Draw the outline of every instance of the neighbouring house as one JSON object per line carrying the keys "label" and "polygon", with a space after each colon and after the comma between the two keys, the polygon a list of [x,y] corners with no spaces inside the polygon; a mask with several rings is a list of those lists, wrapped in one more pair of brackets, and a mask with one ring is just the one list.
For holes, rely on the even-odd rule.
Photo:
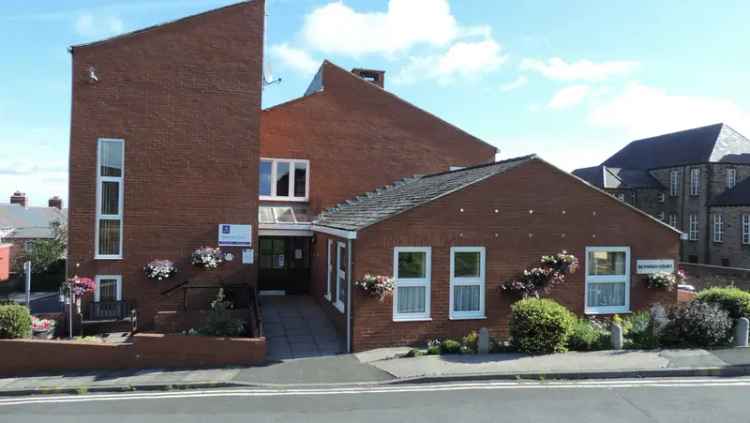
{"label": "neighbouring house", "polygon": [[10,202],[6,204],[0,204],[0,244],[6,245],[7,255],[0,253],[0,281],[5,272],[17,270],[20,266],[20,261],[32,247],[35,240],[50,239],[55,237],[54,224],[66,225],[67,219],[67,210],[63,208],[62,199],[56,196],[48,199],[48,207],[29,206],[29,199],[25,193],[16,190],[10,197]]}
{"label": "neighbouring house", "polygon": [[[337,325],[349,350],[416,342],[430,337],[466,335],[466,330],[486,326],[496,335],[505,334],[511,298],[498,292],[500,284],[539,260],[539,256],[567,249],[580,258],[583,269],[550,294],[580,314],[626,313],[656,302],[675,302],[676,293],[647,289],[635,269],[637,259],[677,259],[679,232],[534,156],[495,162],[497,148],[388,92],[384,71],[356,68],[349,72],[325,60],[303,97],[261,111],[264,2],[248,1],[95,43],[73,47],[73,103],[70,154],[70,232],[68,272],[94,277],[98,286],[92,303],[111,303],[138,308],[140,326],[151,329],[182,310],[185,288],[239,284],[266,294],[307,294],[313,296]],[[394,296],[383,301],[362,296],[352,283],[367,273],[395,276],[397,288]],[[234,258],[213,271],[194,270],[189,259],[193,249],[203,246],[219,246]],[[153,259],[171,259],[178,267],[178,277],[163,282],[146,279],[142,267]],[[451,274],[451,256],[460,253],[468,274]]]}
{"label": "neighbouring house", "polygon": [[685,233],[680,257],[684,262],[750,268],[750,191],[748,187],[750,172],[750,140],[727,125],[721,123],[633,141],[598,166],[574,170],[575,175],[658,218]]}

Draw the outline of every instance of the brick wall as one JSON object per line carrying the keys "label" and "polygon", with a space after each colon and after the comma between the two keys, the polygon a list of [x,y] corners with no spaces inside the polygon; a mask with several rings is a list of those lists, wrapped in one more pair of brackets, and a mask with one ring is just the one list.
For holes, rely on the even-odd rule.
{"label": "brick wall", "polygon": [[[576,313],[582,314],[584,310],[585,270],[585,246],[629,246],[631,250],[631,310],[643,309],[656,302],[671,303],[676,302],[676,292],[648,289],[640,276],[635,275],[635,259],[679,258],[679,235],[648,217],[586,186],[563,172],[540,161],[534,161],[360,231],[354,246],[353,276],[355,280],[367,273],[392,275],[393,248],[397,246],[432,246],[431,322],[392,322],[392,297],[383,302],[365,297],[357,289],[353,293],[353,346],[355,350],[420,342],[433,337],[462,337],[471,330],[486,326],[494,337],[507,336],[511,298],[499,292],[501,284],[538,261],[540,256],[566,250],[576,255],[581,261],[581,269],[564,284],[554,289],[550,295]],[[449,286],[450,246],[484,246],[486,250],[486,320],[449,320]]]}
{"label": "brick wall", "polygon": [[707,288],[717,286],[735,286],[741,289],[750,291],[750,269],[737,268],[733,267],[724,267],[711,265],[684,263],[680,263],[680,267],[684,269],[688,276],[687,283],[695,287],[697,291]]}
{"label": "brick wall", "polygon": [[408,176],[445,171],[452,165],[463,166],[494,161],[495,148],[396,97],[332,64],[325,62],[322,68],[323,91],[265,110],[261,120],[261,155],[265,157],[310,159],[310,205],[314,213],[353,197]]}
{"label": "brick wall", "polygon": [[[191,279],[201,283],[236,282],[255,283],[257,271],[254,265],[240,265],[240,250],[230,249],[238,259],[216,272],[193,272],[188,261],[192,250],[203,245],[217,245],[217,224],[226,223],[253,224],[253,234],[257,237],[257,205],[262,48],[264,1],[257,0],[237,4],[130,35],[73,49],[72,75],[73,79],[70,161],[69,255],[68,272],[92,277],[98,274],[122,274],[124,299],[135,301],[144,325],[149,326],[161,301],[167,301],[159,293],[180,281]],[[97,139],[101,137],[125,139],[124,182],[123,260],[94,260]],[[157,282],[144,279],[142,268],[148,262],[157,258],[174,260],[179,270],[176,280]],[[95,67],[99,82],[90,83],[87,69]]]}

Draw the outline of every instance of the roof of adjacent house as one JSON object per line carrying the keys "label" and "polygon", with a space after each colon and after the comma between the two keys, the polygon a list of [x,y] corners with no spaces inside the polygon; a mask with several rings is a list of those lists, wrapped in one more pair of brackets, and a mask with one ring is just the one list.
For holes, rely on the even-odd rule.
{"label": "roof of adjacent house", "polygon": [[314,221],[315,225],[338,229],[353,231],[359,230],[477,183],[490,177],[504,172],[536,158],[534,154],[488,164],[480,165],[453,171],[427,175],[417,175],[403,179],[393,184],[363,195],[324,211]]}
{"label": "roof of adjacent house", "polygon": [[750,163],[750,141],[745,137],[724,123],[720,123],[712,125],[705,126],[633,141],[601,164],[607,167],[644,170],[670,167],[709,162]]}
{"label": "roof of adjacent house", "polygon": [[733,188],[728,189],[711,200],[709,204],[711,206],[750,206],[750,178],[748,178],[738,183]]}
{"label": "roof of adjacent house", "polygon": [[16,239],[52,238],[54,234],[50,225],[54,222],[58,222],[65,223],[67,219],[67,210],[62,210],[52,207],[30,207],[26,208],[17,204],[0,204],[0,231],[6,234],[2,238],[11,239],[18,238]]}
{"label": "roof of adjacent house", "polygon": [[614,168],[601,165],[592,167],[574,170],[573,174],[599,188],[610,189],[626,189],[643,188],[664,189],[663,185],[657,180],[646,170]]}

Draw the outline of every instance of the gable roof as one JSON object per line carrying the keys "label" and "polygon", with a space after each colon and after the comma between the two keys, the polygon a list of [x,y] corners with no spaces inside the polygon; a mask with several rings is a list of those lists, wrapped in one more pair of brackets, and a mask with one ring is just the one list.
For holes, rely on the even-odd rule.
{"label": "gable roof", "polygon": [[534,159],[536,155],[530,155],[453,171],[422,176],[418,175],[409,178],[405,178],[393,184],[363,195],[322,212],[314,221],[314,225],[349,231],[355,231],[359,230],[467,187],[490,177],[501,173]]}
{"label": "gable roof", "polygon": [[57,221],[64,223],[67,221],[66,210],[62,210],[52,207],[30,207],[26,208],[17,204],[0,204],[0,231],[6,234],[3,238],[11,239],[15,238],[19,239],[26,238],[50,238],[54,236],[51,226],[52,223]]}
{"label": "gable roof", "polygon": [[599,188],[610,189],[626,189],[643,188],[664,189],[663,185],[657,180],[646,170],[614,168],[601,165],[592,167],[574,170],[573,174]]}
{"label": "gable roof", "polygon": [[705,126],[633,141],[601,164],[608,167],[645,170],[711,162],[750,163],[750,141],[727,125],[722,123]]}
{"label": "gable roof", "polygon": [[414,109],[436,121],[440,124],[449,127],[474,141],[492,149],[497,153],[499,148],[479,138],[427,111],[409,102],[379,86],[363,79],[328,60],[324,60],[310,83],[303,96],[269,107],[263,110],[263,112],[269,112],[293,104],[301,103],[317,94],[326,93],[326,70],[333,72],[346,78],[350,78],[357,83],[366,89],[370,90],[375,95],[383,95],[395,100],[408,107]]}
{"label": "gable roof", "polygon": [[750,206],[750,178],[746,178],[746,179],[738,183],[733,188],[728,189],[712,199],[709,203],[710,206]]}

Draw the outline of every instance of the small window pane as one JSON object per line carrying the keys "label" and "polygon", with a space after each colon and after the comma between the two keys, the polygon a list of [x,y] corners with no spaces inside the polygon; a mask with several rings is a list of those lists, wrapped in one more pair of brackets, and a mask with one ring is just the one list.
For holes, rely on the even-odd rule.
{"label": "small window pane", "polygon": [[625,275],[625,271],[626,265],[625,260],[626,256],[625,252],[620,252],[596,251],[594,252],[589,252],[588,265],[588,274],[593,276],[602,275]]}
{"label": "small window pane", "polygon": [[277,162],[276,179],[276,196],[289,196],[289,162]]}
{"label": "small window pane", "polygon": [[480,272],[481,261],[480,252],[456,252],[454,256],[454,277],[480,277],[481,271]]}
{"label": "small window pane", "polygon": [[425,265],[426,259],[426,254],[423,252],[399,252],[398,257],[398,278],[426,278],[426,273]]}
{"label": "small window pane", "polygon": [[99,297],[100,301],[104,302],[117,301],[117,280],[113,279],[100,279],[99,282],[99,291],[100,295]]}
{"label": "small window pane", "polygon": [[113,220],[101,219],[99,222],[99,255],[120,255],[120,220]]}
{"label": "small window pane", "polygon": [[266,196],[270,196],[271,194],[272,180],[271,182],[272,174],[272,162],[267,160],[261,160],[260,165],[260,178],[259,195]]}
{"label": "small window pane", "polygon": [[100,162],[101,166],[100,168],[101,176],[120,177],[122,176],[122,143],[114,141],[100,141]]}
{"label": "small window pane", "polygon": [[275,221],[272,208],[266,207],[260,207],[259,210],[259,223],[267,224],[274,223],[275,223]]}
{"label": "small window pane", "polygon": [[296,223],[295,217],[291,207],[276,207],[275,209],[276,219],[278,223]]}
{"label": "small window pane", "polygon": [[397,287],[397,313],[422,313],[426,312],[426,306],[425,302],[426,296],[426,287]]}
{"label": "small window pane", "polygon": [[461,312],[480,311],[480,285],[472,285],[468,286],[454,286],[454,311]]}
{"label": "small window pane", "polygon": [[625,293],[626,283],[588,283],[588,296],[587,307],[621,307],[625,306]]}
{"label": "small window pane", "polygon": [[101,215],[119,215],[119,182],[102,182],[101,193]]}
{"label": "small window pane", "polygon": [[294,197],[305,197],[306,195],[307,164],[304,162],[298,162],[294,164],[295,168],[294,179]]}
{"label": "small window pane", "polygon": [[339,265],[339,270],[343,272],[346,272],[347,264],[347,256],[346,249],[344,248],[340,248],[338,249],[339,259],[338,261]]}

